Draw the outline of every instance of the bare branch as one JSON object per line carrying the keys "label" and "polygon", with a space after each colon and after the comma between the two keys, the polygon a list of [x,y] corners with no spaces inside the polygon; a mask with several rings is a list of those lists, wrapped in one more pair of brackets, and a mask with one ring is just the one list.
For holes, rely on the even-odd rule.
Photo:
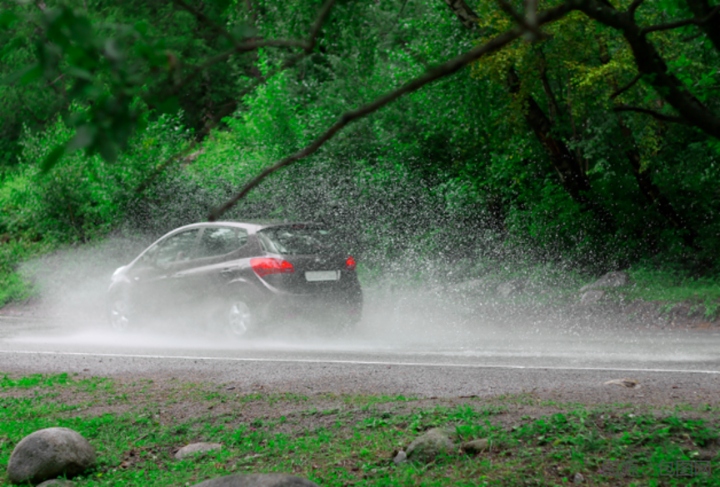
{"label": "bare branch", "polygon": [[708,21],[698,26],[712,42],[716,50],[720,51],[720,31],[717,27],[720,23],[720,6],[711,7],[708,0],[685,0],[685,2],[696,18],[707,18]]}
{"label": "bare branch", "polygon": [[[194,68],[192,72],[183,79],[177,83],[176,89],[170,95],[176,94],[181,87],[191,81],[206,69],[227,59],[232,55],[255,51],[264,47],[295,48],[302,48],[307,55],[313,50],[320,30],[330,12],[336,0],[327,0],[319,12],[308,37],[306,41],[287,39],[277,39],[255,40],[239,43],[226,31],[215,24],[203,14],[181,0],[174,0],[181,6],[195,15],[204,22],[212,26],[216,30],[224,32],[233,44],[233,48],[212,57]],[[285,63],[282,68],[283,70],[295,65],[304,55]]]}
{"label": "bare branch", "polygon": [[699,18],[695,17],[688,19],[681,20],[664,24],[660,24],[646,27],[641,30],[641,34],[645,35],[652,32],[670,30],[689,25],[702,25],[710,21],[715,14],[720,11],[720,6],[713,8],[710,14],[703,18]]}
{"label": "bare branch", "polygon": [[305,44],[304,48],[307,53],[311,52],[315,48],[316,41],[322,26],[329,16],[331,10],[336,0],[327,0],[321,8],[314,23],[312,28],[311,28],[309,37]]}
{"label": "bare branch", "polygon": [[688,122],[714,138],[720,138],[720,116],[707,107],[690,92],[687,87],[668,67],[663,57],[656,47],[650,42],[649,38],[641,33],[642,28],[626,15],[618,11],[601,0],[573,0],[573,7],[581,11],[591,18],[605,25],[620,31],[631,48],[638,72],[648,76],[648,81],[659,94]]}
{"label": "bare branch", "polygon": [[614,106],[613,109],[616,112],[634,112],[646,114],[651,116],[661,121],[675,123],[683,124],[687,125],[688,123],[683,117],[666,115],[656,111],[640,107],[635,107],[624,105]]}
{"label": "bare branch", "polygon": [[273,40],[261,40],[241,43],[229,32],[224,28],[216,23],[206,15],[199,10],[190,5],[184,0],[172,0],[179,6],[192,14],[201,22],[207,25],[214,31],[226,38],[232,43],[235,48],[217,57],[224,59],[234,52],[237,53],[253,51],[263,47],[296,47],[301,48],[308,52],[312,51],[316,43],[317,37],[336,0],[327,0],[320,10],[312,26],[307,40],[303,42],[299,40],[285,40],[281,39]]}
{"label": "bare branch", "polygon": [[528,26],[530,30],[524,34],[524,38],[531,42],[539,40],[539,38],[536,33],[540,31],[537,24],[537,0],[525,0],[525,19]]}
{"label": "bare branch", "polygon": [[497,0],[497,2],[502,11],[509,15],[519,26],[523,28],[525,34],[529,34],[528,40],[535,40],[546,39],[548,36],[540,31],[539,25],[530,25],[525,17],[521,15],[505,0]]}
{"label": "bare branch", "polygon": [[464,0],[445,0],[445,2],[448,6],[455,14],[466,29],[474,29],[479,25],[477,24],[478,18],[477,14],[470,8]]}
{"label": "bare branch", "polygon": [[681,38],[680,41],[681,42],[685,43],[696,39],[702,36],[704,34],[701,32],[685,37]]}
{"label": "bare branch", "polygon": [[209,26],[213,30],[230,41],[232,45],[238,43],[234,36],[223,27],[219,25],[203,13],[183,0],[173,0],[173,2],[196,17],[201,22]]}
{"label": "bare branch", "polygon": [[623,87],[618,89],[613,93],[610,95],[610,99],[614,99],[631,88],[642,78],[642,74],[638,73],[628,84]]}
{"label": "bare branch", "polygon": [[[135,189],[136,193],[143,193],[157,178],[161,174],[169,167],[178,161],[182,160],[197,147],[201,138],[209,133],[216,128],[224,116],[230,115],[231,112],[223,112],[214,117],[214,121],[206,125],[199,135],[188,147],[181,151],[172,155],[156,166],[152,173]],[[237,99],[240,99],[281,72],[293,67],[300,61],[305,58],[305,53],[292,57],[280,66],[266,76],[256,79],[253,84],[237,94]]]}
{"label": "bare branch", "polygon": [[637,10],[641,5],[644,1],[645,0],[634,0],[628,9],[628,13],[634,20],[634,16]]}
{"label": "bare branch", "polygon": [[[213,222],[230,209],[266,178],[277,171],[314,153],[347,125],[376,111],[405,95],[418,90],[424,86],[454,73],[471,63],[488,54],[498,51],[524,34],[525,29],[519,25],[484,44],[478,46],[428,71],[397,89],[382,96],[367,104],[356,109],[344,113],[335,124],[304,148],[266,168],[242,187],[240,191],[223,205],[213,210],[208,218]],[[557,20],[567,14],[572,9],[566,5],[562,5],[553,9],[541,13],[538,17],[538,26]]]}

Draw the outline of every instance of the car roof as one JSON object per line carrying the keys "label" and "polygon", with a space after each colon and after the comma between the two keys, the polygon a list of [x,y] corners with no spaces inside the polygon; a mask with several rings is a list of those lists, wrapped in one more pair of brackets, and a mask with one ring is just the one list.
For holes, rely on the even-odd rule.
{"label": "car roof", "polygon": [[253,234],[265,228],[285,226],[304,225],[318,226],[322,224],[315,222],[292,221],[270,220],[250,220],[246,221],[227,221],[203,222],[186,225],[175,229],[168,233],[174,233],[186,229],[225,226],[242,228]]}

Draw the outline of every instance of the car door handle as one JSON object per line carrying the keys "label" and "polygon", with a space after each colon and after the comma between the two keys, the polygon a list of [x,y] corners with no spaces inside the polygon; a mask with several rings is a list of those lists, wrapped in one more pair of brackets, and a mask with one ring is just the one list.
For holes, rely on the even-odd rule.
{"label": "car door handle", "polygon": [[223,268],[220,272],[221,275],[225,276],[229,276],[233,275],[236,271],[238,269],[234,268]]}

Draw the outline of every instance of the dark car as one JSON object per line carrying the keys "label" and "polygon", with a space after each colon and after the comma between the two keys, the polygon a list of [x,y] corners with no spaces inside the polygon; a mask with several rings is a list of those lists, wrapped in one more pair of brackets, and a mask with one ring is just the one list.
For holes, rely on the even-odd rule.
{"label": "dark car", "polygon": [[134,327],[147,318],[181,319],[191,317],[222,328],[235,336],[242,336],[276,321],[306,317],[316,321],[323,318],[339,327],[348,327],[360,320],[363,298],[355,267],[355,259],[338,247],[330,231],[321,225],[312,223],[283,223],[263,224],[232,222],[191,224],[172,231],[155,242],[130,263],[114,272],[108,294],[108,312],[111,325],[120,331]]}

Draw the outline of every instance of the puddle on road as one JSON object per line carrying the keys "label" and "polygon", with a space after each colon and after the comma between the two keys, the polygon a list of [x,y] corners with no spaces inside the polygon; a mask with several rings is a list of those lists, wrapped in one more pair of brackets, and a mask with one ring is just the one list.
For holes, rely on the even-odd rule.
{"label": "puddle on road", "polygon": [[499,306],[491,299],[487,304],[479,294],[471,296],[448,293],[442,286],[402,289],[395,285],[365,287],[366,304],[362,321],[357,330],[345,336],[331,336],[320,327],[303,324],[274,328],[251,340],[230,340],[224,335],[205,332],[201,323],[180,327],[173,323],[162,323],[141,332],[118,334],[110,330],[104,315],[105,292],[109,273],[132,253],[125,246],[117,245],[110,252],[104,248],[83,250],[82,255],[66,259],[71,263],[42,261],[40,267],[49,269],[43,281],[46,308],[42,311],[55,319],[34,319],[0,317],[0,343],[48,348],[61,347],[65,350],[92,351],[177,351],[238,353],[256,351],[324,353],[376,353],[417,354],[484,359],[488,357],[538,357],[627,359],[636,361],[665,360],[720,360],[720,333],[709,331],[686,332],[642,329],[624,330],[621,323],[612,317],[585,316],[560,310],[544,314],[507,306]]}
{"label": "puddle on road", "polygon": [[720,333],[706,332],[672,332],[656,330],[617,331],[598,324],[593,328],[572,323],[554,322],[552,316],[542,320],[506,322],[500,319],[485,320],[479,315],[470,319],[458,309],[448,312],[437,306],[426,296],[421,303],[406,303],[404,308],[369,298],[364,318],[356,330],[341,336],[332,336],[323,327],[300,323],[271,328],[264,333],[251,339],[229,339],[225,335],[207,332],[200,325],[178,326],[172,323],[160,323],[140,332],[116,333],[111,330],[102,318],[78,320],[40,321],[20,328],[15,320],[10,328],[0,321],[0,340],[16,348],[25,345],[33,348],[70,350],[78,352],[229,355],[238,356],[263,352],[302,354],[386,354],[423,356],[445,360],[481,361],[492,358],[505,359],[550,358],[572,361],[584,360],[649,362],[662,360],[679,362],[720,360]]}

